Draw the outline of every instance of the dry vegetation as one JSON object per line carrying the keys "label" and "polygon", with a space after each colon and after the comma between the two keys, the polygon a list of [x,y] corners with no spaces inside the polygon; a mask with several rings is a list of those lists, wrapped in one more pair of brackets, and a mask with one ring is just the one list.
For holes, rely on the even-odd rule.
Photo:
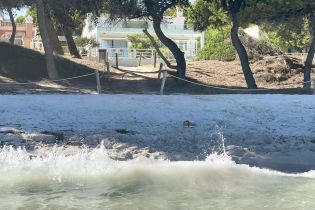
{"label": "dry vegetation", "polygon": [[[58,82],[58,83],[43,79],[40,81],[37,76],[33,78],[28,78],[33,74],[39,72],[43,75],[44,64],[38,62],[29,64],[27,57],[23,59],[24,66],[19,65],[15,69],[13,61],[3,66],[0,72],[0,93],[5,94],[38,93],[87,93],[95,90],[95,76],[93,75],[87,78],[68,81]],[[267,55],[272,53],[266,55],[252,54],[251,66],[259,88],[282,90],[277,92],[271,91],[267,93],[306,93],[302,90],[303,72],[303,62],[301,58],[288,57],[281,54]],[[122,67],[119,69],[111,68],[111,79],[109,82],[107,73],[101,74],[101,80],[103,91],[107,93],[139,93],[143,94],[158,93],[161,82],[157,79],[158,71],[152,65],[133,68],[129,67]],[[247,88],[239,61],[226,62],[216,61],[196,61],[188,63],[187,74],[187,79],[197,82],[218,87],[237,88]],[[83,60],[65,57],[59,63],[63,68],[61,69],[63,78],[90,73],[95,69],[102,71],[106,70],[104,64],[102,64],[84,59]],[[216,89],[210,89],[189,84],[179,82],[175,79],[169,78],[166,87],[166,93],[208,94],[227,93],[241,93],[236,91],[220,91]],[[30,54],[28,49],[24,52],[17,50],[18,52],[32,55],[31,60],[34,61],[37,56],[42,59],[42,55],[35,53]],[[20,82],[27,82],[29,81],[38,81],[38,82],[27,85],[14,85],[11,83]],[[15,77],[15,74],[24,75],[28,77]],[[5,71],[2,69],[9,69],[10,71]],[[12,71],[14,74],[8,74]],[[252,48],[258,49],[257,46]],[[4,59],[2,63],[6,63]]]}
{"label": "dry vegetation", "polygon": [[[303,84],[295,84],[303,82],[303,66],[301,60],[302,59],[280,55],[274,56],[265,56],[258,60],[250,63],[257,83],[260,88],[271,88],[275,89],[292,88],[301,88]],[[208,84],[227,87],[246,87],[246,85],[239,61],[226,62],[218,61],[196,61],[188,64],[188,77],[195,79],[203,83]]]}

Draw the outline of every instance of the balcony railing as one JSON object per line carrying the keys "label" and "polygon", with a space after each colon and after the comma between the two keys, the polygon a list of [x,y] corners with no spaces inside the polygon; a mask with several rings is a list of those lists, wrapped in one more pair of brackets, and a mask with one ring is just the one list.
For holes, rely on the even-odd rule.
{"label": "balcony railing", "polygon": [[123,22],[122,25],[123,28],[134,28],[143,29],[148,27],[148,23],[144,21],[125,21],[127,22]]}
{"label": "balcony railing", "polygon": [[[126,21],[119,24],[111,24],[108,22],[99,22],[99,26],[104,28],[108,31],[126,32],[139,30],[140,31],[143,29],[148,28],[149,30],[153,30],[153,28],[152,23],[143,21]],[[194,33],[193,26],[194,25],[188,24],[182,24],[174,23],[168,22],[170,23],[162,23],[161,26],[162,30],[176,32],[174,33],[189,32]]]}

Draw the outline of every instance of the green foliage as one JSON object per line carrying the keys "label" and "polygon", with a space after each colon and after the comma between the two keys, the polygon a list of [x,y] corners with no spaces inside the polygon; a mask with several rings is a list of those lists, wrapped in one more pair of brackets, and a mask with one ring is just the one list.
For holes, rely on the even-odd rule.
{"label": "green foliage", "polygon": [[211,1],[197,0],[187,11],[187,22],[191,24],[193,24],[195,30],[199,30],[202,31],[206,30],[209,26],[216,27],[221,27],[226,25],[229,24],[229,18],[227,14],[220,6],[217,1]]}
{"label": "green foliage", "polygon": [[[142,34],[138,34],[134,35],[129,35],[127,38],[130,43],[131,41],[131,46],[129,46],[133,49],[154,49],[154,47],[151,42],[149,38],[146,35]],[[158,43],[160,47],[163,45],[161,44],[156,36],[154,36],[155,41]]]}
{"label": "green foliage", "polygon": [[310,18],[311,14],[315,12],[315,1],[305,0],[266,0],[262,1],[258,0],[247,0],[249,5],[246,10],[246,14],[243,18],[243,20],[250,20],[260,25],[262,30],[266,32],[266,40],[272,44],[277,46],[284,50],[292,49],[295,51],[299,51],[301,52],[308,48],[310,43]]}
{"label": "green foliage", "polygon": [[26,17],[24,16],[19,16],[16,18],[16,22],[21,24],[24,23],[25,23],[26,19]]}
{"label": "green foliage", "polygon": [[[130,48],[133,49],[155,49],[150,40],[145,34],[137,34],[135,35],[129,35],[128,37],[128,41],[132,43],[131,44]],[[160,42],[157,36],[153,36],[154,39],[160,48],[160,50],[162,53],[166,58],[170,58],[173,56],[171,51]]]}
{"label": "green foliage", "polygon": [[219,28],[220,29],[209,28],[206,32],[206,43],[205,48],[198,53],[198,57],[199,59],[212,60],[217,60],[228,61],[235,60],[236,56],[236,53],[231,43],[230,38],[230,26],[225,26],[227,27]]}
{"label": "green foliage", "polygon": [[99,44],[93,39],[84,38],[80,36],[79,36],[74,39],[74,40],[77,46],[80,47],[84,47],[88,45],[91,45],[93,47],[97,47]]}
{"label": "green foliage", "polygon": [[26,16],[31,16],[33,19],[33,23],[37,26],[38,26],[37,11],[36,7],[34,6],[30,7],[29,8],[27,11]]}
{"label": "green foliage", "polygon": [[176,17],[177,16],[177,12],[175,7],[168,9],[164,14],[165,16]]}
{"label": "green foliage", "polygon": [[289,49],[300,52],[302,52],[309,47],[309,44],[311,39],[311,35],[309,31],[309,20],[305,18],[301,20],[297,19],[292,20],[288,22],[283,22],[279,24],[266,24],[262,25],[262,29],[266,32],[265,40],[278,47],[284,51],[286,51]]}

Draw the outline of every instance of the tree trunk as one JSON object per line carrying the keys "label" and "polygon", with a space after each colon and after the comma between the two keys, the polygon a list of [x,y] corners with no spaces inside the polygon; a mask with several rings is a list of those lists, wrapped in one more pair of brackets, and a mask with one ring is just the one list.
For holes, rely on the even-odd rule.
{"label": "tree trunk", "polygon": [[162,43],[171,51],[176,61],[177,65],[177,73],[180,78],[185,78],[186,76],[186,62],[184,54],[180,49],[175,42],[165,36],[165,35],[161,29],[161,20],[157,18],[153,18],[153,27],[157,36]]}
{"label": "tree trunk", "polygon": [[236,13],[232,13],[231,16],[233,25],[231,31],[231,37],[233,45],[235,48],[237,52],[240,59],[242,68],[245,78],[248,88],[249,89],[257,89],[257,86],[252,72],[249,64],[249,60],[248,55],[245,48],[242,43],[239,37],[238,31],[239,29],[239,21]]}
{"label": "tree trunk", "polygon": [[315,50],[315,15],[313,14],[311,14],[310,21],[311,21],[312,33],[312,39],[308,53],[307,58],[305,62],[304,75],[304,88],[311,88],[311,83],[312,83],[311,79],[311,75],[313,62]]}
{"label": "tree trunk", "polygon": [[46,24],[45,11],[44,5],[42,0],[36,0],[37,10],[37,14],[39,26],[40,33],[42,38],[43,46],[44,44],[45,54],[46,64],[49,78],[52,80],[58,79],[59,78],[58,73],[56,69],[56,65],[54,60],[53,49],[51,43],[51,41],[48,34],[48,29]]}
{"label": "tree trunk", "polygon": [[60,55],[64,55],[64,52],[60,42],[58,38],[58,36],[55,28],[52,23],[48,14],[49,13],[46,13],[45,18],[47,26],[48,34],[52,44],[54,53]]}
{"label": "tree trunk", "polygon": [[172,69],[177,69],[177,66],[173,66],[167,59],[163,54],[160,49],[158,45],[154,39],[151,35],[147,30],[148,29],[144,29],[143,31],[150,40],[152,44],[156,50],[156,51],[168,67]]}
{"label": "tree trunk", "polygon": [[11,36],[9,40],[10,43],[14,45],[15,41],[16,31],[16,25],[12,10],[12,8],[10,7],[8,7],[7,10],[9,14],[10,19],[12,27],[12,31]]}
{"label": "tree trunk", "polygon": [[75,43],[73,37],[72,29],[68,26],[64,24],[62,24],[62,28],[67,41],[67,43],[69,50],[70,54],[76,58],[82,59],[81,58],[81,57],[80,53],[79,53]]}

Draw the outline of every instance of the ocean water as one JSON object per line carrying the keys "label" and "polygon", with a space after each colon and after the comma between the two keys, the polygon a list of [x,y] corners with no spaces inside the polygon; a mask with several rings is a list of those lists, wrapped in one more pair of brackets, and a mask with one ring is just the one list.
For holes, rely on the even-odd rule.
{"label": "ocean water", "polygon": [[172,209],[176,210],[183,209],[229,209],[233,210],[242,209],[290,209],[294,210],[315,209],[315,171],[302,174],[288,174],[236,164],[226,155],[211,154],[205,161],[187,162],[175,162],[145,159],[146,158],[128,161],[114,161],[108,157],[104,148],[100,147],[91,151],[84,149],[73,155],[66,155],[59,150],[53,150],[40,157],[32,157],[30,153],[22,149],[14,149],[10,147],[0,148],[0,209],[51,209],[73,210],[78,209],[136,209]]}

